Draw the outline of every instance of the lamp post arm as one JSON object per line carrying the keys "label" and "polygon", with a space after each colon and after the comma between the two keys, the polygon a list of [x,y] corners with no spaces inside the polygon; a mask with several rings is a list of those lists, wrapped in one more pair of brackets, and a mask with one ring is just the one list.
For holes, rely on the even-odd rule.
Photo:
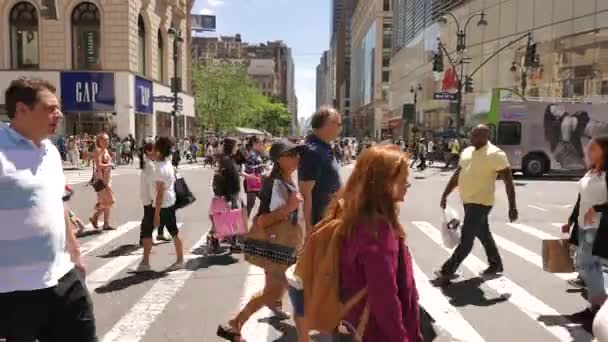
{"label": "lamp post arm", "polygon": [[473,18],[477,17],[478,16],[483,16],[484,14],[483,12],[479,12],[470,16],[467,21],[464,28],[464,31],[466,34],[468,26]]}
{"label": "lamp post arm", "polygon": [[448,11],[443,11],[439,14],[442,15],[447,15],[451,16],[454,20],[457,28],[457,31],[460,32],[460,24],[458,19],[452,12]]}
{"label": "lamp post arm", "polygon": [[509,47],[514,44],[523,39],[528,37],[530,33],[527,33],[518,38],[513,40],[493,53],[476,68],[476,69],[468,76],[472,78],[479,70],[493,58],[501,52]]}

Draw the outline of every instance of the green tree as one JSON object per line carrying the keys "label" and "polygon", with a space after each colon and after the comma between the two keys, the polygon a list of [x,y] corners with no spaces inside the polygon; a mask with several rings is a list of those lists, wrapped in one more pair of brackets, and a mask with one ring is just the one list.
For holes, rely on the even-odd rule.
{"label": "green tree", "polygon": [[245,65],[226,63],[207,63],[196,65],[193,69],[193,84],[195,96],[197,116],[205,127],[218,131],[232,128],[238,123],[242,121],[243,117],[250,109],[252,98],[256,96],[257,91],[247,73]]}

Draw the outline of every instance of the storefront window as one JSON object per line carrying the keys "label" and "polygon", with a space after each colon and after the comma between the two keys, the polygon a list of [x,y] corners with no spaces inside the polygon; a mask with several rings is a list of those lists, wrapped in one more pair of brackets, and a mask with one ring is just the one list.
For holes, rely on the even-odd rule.
{"label": "storefront window", "polygon": [[76,6],[72,14],[72,40],[73,68],[78,69],[91,70],[100,69],[100,42],[101,38],[100,29],[100,15],[99,10],[95,4],[88,2],[84,2]]}
{"label": "storefront window", "polygon": [[28,2],[19,2],[13,8],[10,13],[10,33],[11,55],[11,63],[13,68],[18,69],[37,69],[39,66],[39,47],[38,24],[38,18],[36,10],[34,6]]}
{"label": "storefront window", "polygon": [[142,16],[139,14],[138,21],[138,72],[143,75],[147,74],[146,73],[146,52],[145,35],[146,37],[145,27]]}

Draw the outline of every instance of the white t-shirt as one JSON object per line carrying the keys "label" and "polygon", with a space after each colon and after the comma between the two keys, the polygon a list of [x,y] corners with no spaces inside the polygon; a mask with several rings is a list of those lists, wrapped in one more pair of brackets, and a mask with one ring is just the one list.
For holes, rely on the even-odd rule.
{"label": "white t-shirt", "polygon": [[[175,170],[171,163],[167,161],[161,161],[157,162],[154,175],[154,179],[155,187],[157,182],[163,182],[165,186],[165,190],[162,203],[160,208],[166,208],[170,207],[174,205],[176,200],[176,196],[174,187],[175,181]],[[154,203],[154,207],[156,207],[156,203]],[[156,198],[156,191],[154,196]]]}
{"label": "white t-shirt", "polygon": [[156,194],[154,177],[155,175],[155,166],[153,161],[144,156],[144,167],[141,171],[140,180],[140,198],[144,206],[152,204],[155,198]]}
{"label": "white t-shirt", "polygon": [[578,221],[580,228],[598,228],[601,218],[602,213],[596,213],[596,216],[592,225],[584,225],[584,218],[589,209],[596,205],[604,204],[608,201],[608,197],[605,174],[604,172],[596,173],[588,172],[579,182],[579,189],[581,197]]}
{"label": "white t-shirt", "polygon": [[59,153],[55,146],[48,140],[43,141],[40,147],[36,146],[29,140],[3,123],[0,123],[0,195],[0,250],[0,293],[35,290],[49,288],[57,285],[58,281],[74,267],[66,248],[66,229],[64,217],[64,204],[62,200],[64,192],[65,178]]}

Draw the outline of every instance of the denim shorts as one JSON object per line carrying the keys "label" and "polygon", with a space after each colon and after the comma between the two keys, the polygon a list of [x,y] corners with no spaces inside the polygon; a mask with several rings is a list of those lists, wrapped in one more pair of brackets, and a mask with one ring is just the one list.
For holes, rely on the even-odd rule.
{"label": "denim shorts", "polygon": [[304,290],[299,290],[289,285],[288,290],[288,295],[292,304],[294,311],[294,315],[298,317],[303,317],[304,315]]}

